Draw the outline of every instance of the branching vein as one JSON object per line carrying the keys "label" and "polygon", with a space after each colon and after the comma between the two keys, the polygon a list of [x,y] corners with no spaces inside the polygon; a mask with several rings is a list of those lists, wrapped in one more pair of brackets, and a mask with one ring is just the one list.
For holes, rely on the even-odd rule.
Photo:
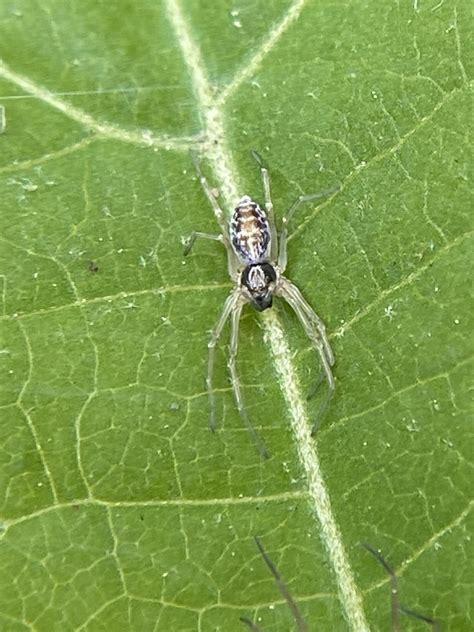
{"label": "branching vein", "polygon": [[[288,407],[300,460],[306,475],[310,500],[321,527],[321,535],[335,574],[340,600],[352,629],[358,632],[368,630],[360,596],[355,583],[337,524],[333,515],[328,493],[321,473],[319,461],[310,433],[310,424],[289,348],[277,315],[271,310],[271,314],[264,318],[265,338],[269,342],[275,366]],[[220,104],[215,102],[199,48],[184,17],[178,0],[167,0],[166,6],[170,22],[174,30],[189,72],[205,129],[205,135],[210,141],[206,155],[212,167],[228,207],[232,208],[239,196],[239,185],[237,175],[226,140],[225,118]],[[262,56],[268,48],[268,44],[262,44]],[[293,6],[303,6],[300,1]]]}
{"label": "branching vein", "polygon": [[94,117],[61,98],[32,80],[14,71],[0,59],[0,76],[16,85],[26,92],[39,99],[61,112],[86,128],[104,137],[134,144],[175,150],[179,151],[188,150],[191,144],[196,142],[197,138],[169,138],[155,137],[148,130],[138,131],[127,130],[117,126],[97,121]]}

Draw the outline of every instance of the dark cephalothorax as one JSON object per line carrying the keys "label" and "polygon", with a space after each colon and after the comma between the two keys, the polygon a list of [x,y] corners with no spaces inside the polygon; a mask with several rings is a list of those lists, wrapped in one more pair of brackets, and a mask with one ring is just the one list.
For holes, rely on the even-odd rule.
{"label": "dark cephalothorax", "polygon": [[241,283],[248,291],[249,297],[252,304],[258,311],[262,311],[272,306],[276,280],[277,280],[277,274],[275,268],[268,262],[264,262],[259,264],[253,264],[249,265],[242,271],[241,278]]}

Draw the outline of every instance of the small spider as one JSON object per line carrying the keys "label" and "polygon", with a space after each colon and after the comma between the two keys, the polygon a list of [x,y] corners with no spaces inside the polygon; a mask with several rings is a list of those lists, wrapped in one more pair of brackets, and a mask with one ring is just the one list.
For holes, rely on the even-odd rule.
{"label": "small spider", "polygon": [[196,157],[192,156],[200,182],[220,224],[221,234],[217,235],[194,231],[185,242],[184,255],[188,255],[197,237],[219,241],[226,247],[228,258],[228,272],[235,286],[226,300],[220,316],[213,330],[208,346],[209,352],[206,384],[208,390],[210,413],[210,428],[215,431],[215,408],[213,384],[214,351],[226,321],[230,318],[231,328],[230,351],[228,365],[238,410],[259,451],[266,459],[269,455],[265,445],[255,432],[245,408],[236,366],[239,322],[243,306],[249,302],[258,312],[271,308],[274,296],[284,298],[294,310],[312,344],[319,355],[323,367],[318,385],[325,378],[327,382],[328,389],[312,428],[313,435],[335,390],[335,384],[331,369],[334,362],[334,356],[328,340],[323,322],[306,301],[298,288],[283,276],[287,263],[287,225],[295,212],[302,203],[326,196],[338,190],[339,186],[316,194],[300,195],[283,218],[279,241],[273,215],[273,204],[271,199],[269,174],[258,153],[251,151],[260,168],[265,198],[265,211],[246,194],[237,203],[229,223],[225,218],[214,193],[201,171]]}

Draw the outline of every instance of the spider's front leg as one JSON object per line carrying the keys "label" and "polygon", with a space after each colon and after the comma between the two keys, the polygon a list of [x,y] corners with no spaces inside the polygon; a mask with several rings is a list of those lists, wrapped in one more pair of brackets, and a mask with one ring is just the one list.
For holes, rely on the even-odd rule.
{"label": "spider's front leg", "polygon": [[197,238],[201,238],[215,241],[219,241],[225,245],[225,241],[222,235],[213,234],[196,231],[192,231],[188,238],[183,240],[183,255],[186,256],[188,255],[193,247],[195,242]]}
{"label": "spider's front leg", "polygon": [[191,250],[197,238],[207,239],[220,242],[225,246],[227,253],[228,274],[234,281],[238,276],[239,263],[231,246],[228,236],[228,222],[219,204],[214,190],[209,185],[208,181],[202,173],[197,157],[194,153],[190,153],[198,176],[199,181],[208,200],[211,205],[221,230],[221,234],[214,234],[198,231],[193,231],[189,237],[183,241],[184,249],[183,256],[187,256]]}
{"label": "spider's front leg", "polygon": [[229,356],[228,367],[230,372],[232,385],[239,413],[245,424],[247,429],[260,453],[263,458],[269,458],[269,453],[265,445],[255,430],[251,422],[245,407],[243,396],[241,391],[240,382],[237,372],[236,365],[236,361],[238,349],[239,324],[243,305],[241,300],[233,308],[231,312],[231,335]]}
{"label": "spider's front leg", "polygon": [[[261,542],[257,536],[254,536],[255,543],[264,561],[271,573],[282,596],[292,613],[296,626],[297,632],[308,632],[308,627],[303,617],[299,607],[282,577],[278,569],[265,550]],[[246,617],[240,617],[241,622],[245,623],[252,632],[262,632],[260,627],[248,618]]]}
{"label": "spider's front leg", "polygon": [[231,279],[234,280],[238,277],[238,262],[227,238],[221,234],[214,234],[197,231],[192,231],[188,238],[183,239],[183,255],[187,256],[193,247],[196,239],[200,238],[219,242],[223,244],[227,252],[227,260],[228,272]]}
{"label": "spider's front leg", "polygon": [[212,330],[211,337],[208,343],[208,367],[206,381],[206,385],[208,394],[209,406],[209,425],[213,433],[216,429],[215,412],[215,402],[213,384],[214,363],[215,349],[225,324],[235,306],[240,295],[238,291],[234,290],[228,297],[225,302],[224,306],[217,322]]}
{"label": "spider's front leg", "polygon": [[314,435],[318,428],[328,405],[335,391],[335,381],[332,372],[331,367],[334,363],[334,356],[328,340],[323,322],[306,301],[297,287],[287,279],[282,276],[277,290],[277,294],[286,300],[292,308],[300,321],[306,334],[312,343],[319,355],[321,362],[324,376],[327,382],[328,390],[321,404],[312,427],[311,435]]}
{"label": "spider's front leg", "polygon": [[218,191],[211,188],[205,176],[203,175],[197,155],[191,151],[190,155],[197,173],[199,181],[208,200],[219,223],[223,235],[227,235],[227,220],[217,200]]}

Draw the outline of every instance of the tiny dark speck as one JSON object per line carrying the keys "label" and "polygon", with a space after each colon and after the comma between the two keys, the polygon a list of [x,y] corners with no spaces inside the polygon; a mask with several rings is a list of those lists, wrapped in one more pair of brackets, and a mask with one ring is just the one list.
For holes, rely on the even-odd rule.
{"label": "tiny dark speck", "polygon": [[97,273],[99,270],[99,268],[96,262],[94,261],[90,261],[88,264],[88,271],[92,273],[93,274]]}

